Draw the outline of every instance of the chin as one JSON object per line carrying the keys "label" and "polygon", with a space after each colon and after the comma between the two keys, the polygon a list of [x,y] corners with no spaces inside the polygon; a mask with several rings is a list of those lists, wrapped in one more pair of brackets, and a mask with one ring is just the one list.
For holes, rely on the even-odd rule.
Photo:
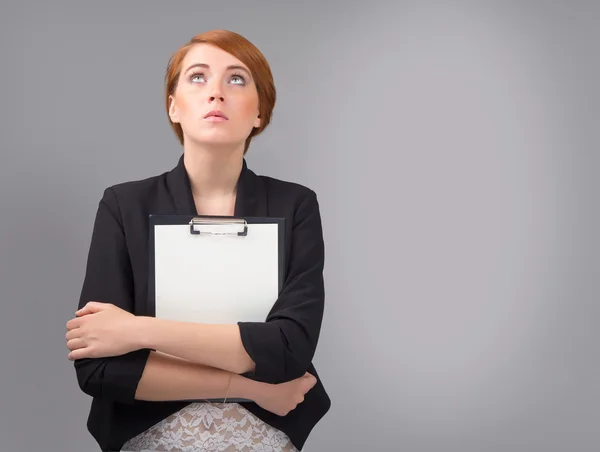
{"label": "chin", "polygon": [[209,137],[205,136],[199,137],[190,137],[192,140],[194,142],[201,146],[229,147],[234,147],[245,144],[243,139],[242,141],[234,139],[230,136],[213,136]]}

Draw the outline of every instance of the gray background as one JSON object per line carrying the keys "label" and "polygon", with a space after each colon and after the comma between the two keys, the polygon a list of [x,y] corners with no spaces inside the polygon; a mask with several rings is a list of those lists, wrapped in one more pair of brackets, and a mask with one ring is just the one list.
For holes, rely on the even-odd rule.
{"label": "gray background", "polygon": [[598,168],[600,7],[594,2],[326,2],[20,2],[2,2],[0,9],[0,194],[1,400],[0,438],[2,450],[84,451],[97,447],[85,425],[91,398],[80,392],[64,341],[65,323],[74,313],[81,286],[93,219],[103,189],[110,184],[154,175],[173,168],[182,150],[169,128],[163,106],[162,77],[170,54],[197,32],[227,27],[246,36],[264,52],[272,66],[279,95],[272,126],[252,144],[247,163],[257,172],[306,184],[319,194],[327,247],[327,302],[322,334],[315,362],[334,404],[307,441],[307,451],[599,451],[600,393],[598,307]]}

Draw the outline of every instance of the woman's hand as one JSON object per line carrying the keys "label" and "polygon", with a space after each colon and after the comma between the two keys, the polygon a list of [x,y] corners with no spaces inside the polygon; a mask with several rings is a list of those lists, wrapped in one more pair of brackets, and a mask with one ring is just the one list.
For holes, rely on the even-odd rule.
{"label": "woman's hand", "polygon": [[304,401],[305,394],[316,384],[317,380],[314,376],[307,372],[304,376],[288,382],[277,384],[273,384],[261,383],[253,397],[254,402],[266,410],[271,412],[280,416],[285,416],[291,411],[297,407],[297,405]]}
{"label": "woman's hand", "polygon": [[90,302],[76,312],[76,318],[69,320],[66,325],[68,331],[66,335],[67,347],[71,351],[68,356],[70,360],[85,358],[98,358],[122,355],[140,348],[137,343],[135,323],[136,317],[132,314],[110,303]]}

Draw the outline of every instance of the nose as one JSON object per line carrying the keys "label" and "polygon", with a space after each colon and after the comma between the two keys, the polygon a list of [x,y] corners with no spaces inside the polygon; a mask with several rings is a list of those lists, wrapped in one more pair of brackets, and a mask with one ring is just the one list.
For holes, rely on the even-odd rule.
{"label": "nose", "polygon": [[218,99],[220,102],[224,102],[224,97],[220,86],[219,83],[213,83],[211,87],[210,86],[210,91],[209,102],[213,102]]}

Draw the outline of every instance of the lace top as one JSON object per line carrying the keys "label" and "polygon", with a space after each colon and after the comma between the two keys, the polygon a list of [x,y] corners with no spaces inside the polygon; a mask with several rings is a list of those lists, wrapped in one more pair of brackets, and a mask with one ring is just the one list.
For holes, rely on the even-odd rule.
{"label": "lace top", "polygon": [[188,405],[182,409],[164,419],[144,432],[126,442],[120,450],[124,452],[151,451],[193,452],[206,451],[232,452],[243,451],[278,452],[298,452],[286,434],[264,422],[240,405],[236,403],[208,403],[196,402]]}

